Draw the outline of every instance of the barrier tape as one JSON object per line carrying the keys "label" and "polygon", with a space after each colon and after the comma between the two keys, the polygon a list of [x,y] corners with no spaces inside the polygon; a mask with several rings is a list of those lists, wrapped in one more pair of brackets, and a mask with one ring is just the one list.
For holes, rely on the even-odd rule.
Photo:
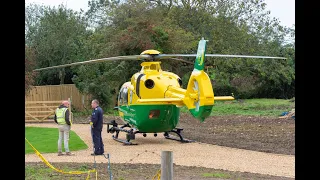
{"label": "barrier tape", "polygon": [[96,172],[96,180],[97,178],[97,173],[96,169],[94,169],[86,171],[69,171],[67,172],[60,169],[58,169],[51,165],[41,154],[37,149],[33,147],[31,143],[25,138],[25,139],[27,142],[32,148],[35,152],[46,165],[52,169],[58,172],[65,174],[69,174],[78,175],[88,173],[88,175],[86,179],[87,180],[89,179],[90,175],[90,173],[92,173]]}
{"label": "barrier tape", "polygon": [[154,180],[155,180],[156,177],[157,179],[158,180],[162,179],[161,178],[161,170],[158,170],[156,175],[151,179]]}

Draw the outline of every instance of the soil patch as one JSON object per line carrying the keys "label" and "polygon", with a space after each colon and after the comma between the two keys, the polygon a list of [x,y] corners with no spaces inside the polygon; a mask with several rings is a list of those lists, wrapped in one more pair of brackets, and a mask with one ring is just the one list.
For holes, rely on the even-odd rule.
{"label": "soil patch", "polygon": [[[228,116],[213,116],[208,118],[202,123],[187,113],[181,113],[179,123],[177,127],[183,128],[182,134],[184,138],[191,139],[199,142],[235,148],[271,153],[290,155],[295,155],[295,120],[291,118],[265,117],[257,116],[240,116],[236,115]],[[174,164],[174,180],[198,180],[245,179],[254,179],[291,180],[295,178],[292,178],[242,172],[229,171],[209,168],[180,166]],[[152,179],[157,173],[157,171],[161,169],[161,165],[149,164],[133,164],[129,163],[119,164],[111,162],[111,171],[114,180],[137,180]],[[61,169],[76,170],[86,170],[95,168],[93,163],[69,163],[51,163],[56,167]],[[71,175],[58,173],[53,170],[46,172],[49,179],[85,179],[88,175]],[[100,163],[95,165],[98,172],[98,179],[109,179],[110,175],[108,171],[108,164],[104,163]],[[33,167],[37,169],[43,168],[47,168],[45,164],[28,162],[25,167]],[[111,120],[115,120],[120,124],[124,123],[119,117],[109,116],[105,116],[104,123],[110,122]],[[76,117],[73,123],[88,123],[88,117]],[[26,179],[38,179],[26,171]],[[90,179],[95,179],[95,174],[91,174]]]}
{"label": "soil patch", "polygon": [[[95,168],[98,173],[98,179],[110,180],[110,172],[111,170],[112,180],[149,180],[158,179],[157,173],[161,169],[161,165],[149,164],[119,164],[111,163],[109,172],[108,164],[102,163],[97,164],[73,163],[51,163],[55,167],[63,170],[67,169],[70,171],[87,171]],[[230,171],[207,168],[193,167],[174,165],[173,168],[173,180],[223,180],[227,179],[238,180],[250,180],[254,179],[265,180],[294,180],[294,178],[281,177],[277,176],[263,175],[254,173],[238,172],[234,172]],[[56,180],[82,180],[87,178],[87,174],[78,175],[62,174],[53,170],[49,171],[42,171],[42,175],[43,175],[49,179]],[[41,168],[42,169],[48,168],[42,163],[26,163],[26,167],[33,167],[36,171],[41,172]],[[38,178],[34,176],[26,170],[25,174],[26,180],[34,180]],[[96,178],[95,173],[91,173],[89,180],[95,180]]]}
{"label": "soil patch", "polygon": [[[202,123],[187,113],[181,113],[178,127],[183,129],[182,133],[183,137],[189,139],[204,143],[236,148],[272,153],[291,155],[295,155],[295,121],[292,117],[287,118],[256,116],[242,116],[238,115],[222,116],[213,116],[209,117]],[[104,116],[104,123],[110,122],[112,120],[116,120],[118,124],[125,124],[119,117],[111,116]],[[77,117],[74,123],[88,123],[88,117]]]}

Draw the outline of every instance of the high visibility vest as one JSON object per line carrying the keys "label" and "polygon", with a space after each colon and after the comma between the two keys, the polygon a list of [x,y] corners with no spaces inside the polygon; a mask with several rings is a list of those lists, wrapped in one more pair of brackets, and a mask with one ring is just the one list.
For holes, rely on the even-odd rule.
{"label": "high visibility vest", "polygon": [[57,121],[58,124],[62,125],[66,124],[65,115],[65,113],[68,108],[57,108],[55,112],[56,113]]}

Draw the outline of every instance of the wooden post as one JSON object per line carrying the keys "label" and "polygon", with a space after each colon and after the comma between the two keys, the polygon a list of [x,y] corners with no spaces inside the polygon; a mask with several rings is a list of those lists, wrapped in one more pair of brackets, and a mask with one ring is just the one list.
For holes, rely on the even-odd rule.
{"label": "wooden post", "polygon": [[68,110],[69,108],[69,119],[72,125],[73,121],[73,115],[71,109],[71,98],[68,98],[69,106]]}
{"label": "wooden post", "polygon": [[173,180],[173,160],[172,151],[162,151],[161,158],[161,180]]}

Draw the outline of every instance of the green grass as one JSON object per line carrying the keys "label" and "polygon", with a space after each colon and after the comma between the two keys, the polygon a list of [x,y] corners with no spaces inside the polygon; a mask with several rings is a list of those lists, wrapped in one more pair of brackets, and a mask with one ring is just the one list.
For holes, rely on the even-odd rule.
{"label": "green grass", "polygon": [[219,173],[205,173],[201,175],[204,177],[210,177],[221,178],[225,178],[229,179],[231,176],[229,174]]}
{"label": "green grass", "polygon": [[[87,175],[87,173],[79,174],[81,175],[71,174],[64,174],[56,171],[52,169],[47,166],[33,165],[25,165],[25,179],[28,180],[45,180],[49,179],[53,180],[70,179],[70,180],[75,179],[86,179]],[[55,167],[57,168],[64,171],[64,172],[75,171],[82,171],[84,172],[93,169],[88,169],[88,165],[84,164],[80,166],[79,169],[75,169],[71,168],[66,165],[64,165],[60,167]],[[95,173],[90,173],[90,177],[95,177]]]}
{"label": "green grass", "polygon": [[25,174],[27,175],[25,179],[43,180],[48,179],[48,174],[53,173],[51,172],[55,172],[50,168],[37,168],[27,165],[25,167]]}
{"label": "green grass", "polygon": [[[25,136],[27,140],[31,143],[31,145],[41,153],[54,153],[58,151],[57,148],[57,144],[59,135],[58,128],[52,128],[30,127],[25,127]],[[85,143],[75,132],[71,130],[70,132],[69,147],[70,151],[75,151],[85,149],[89,148],[88,147]],[[27,141],[25,141],[25,154],[34,153],[34,151]],[[62,142],[62,146],[63,148],[63,144]]]}
{"label": "green grass", "polygon": [[[271,116],[275,117],[280,116],[282,112],[287,112],[295,108],[295,102],[290,100],[280,99],[243,99],[245,100],[221,101],[215,101],[211,114],[211,116],[222,115],[239,115],[262,116]],[[183,112],[188,112],[187,108],[185,107],[181,108],[182,113]]]}

